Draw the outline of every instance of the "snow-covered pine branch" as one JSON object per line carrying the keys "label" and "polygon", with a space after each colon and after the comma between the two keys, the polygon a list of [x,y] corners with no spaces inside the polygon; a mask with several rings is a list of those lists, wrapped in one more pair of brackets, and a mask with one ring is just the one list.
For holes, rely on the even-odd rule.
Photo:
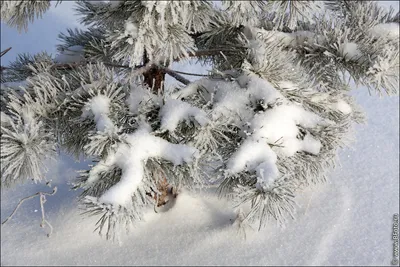
{"label": "snow-covered pine branch", "polygon": [[8,25],[17,27],[20,32],[22,29],[27,30],[28,22],[33,22],[34,19],[42,16],[50,7],[50,0],[40,1],[33,1],[15,0],[9,1],[11,0],[6,0],[1,2],[1,20],[8,24]]}
{"label": "snow-covered pine branch", "polygon": [[[80,201],[86,214],[101,216],[95,228],[108,239],[118,238],[120,231],[142,218],[148,207],[165,203],[165,183],[175,188],[185,187],[194,188],[218,184],[221,196],[227,196],[232,204],[243,206],[242,223],[255,223],[261,228],[271,219],[283,223],[295,213],[295,197],[302,188],[326,180],[326,171],[335,165],[337,151],[350,142],[353,123],[363,122],[363,114],[349,93],[348,79],[389,94],[398,94],[399,59],[398,22],[393,14],[377,7],[375,3],[360,1],[341,1],[336,3],[285,1],[272,2],[258,1],[226,1],[221,5],[206,1],[79,1],[77,9],[84,24],[91,27],[86,31],[70,30],[60,36],[59,54],[55,59],[45,54],[38,56],[21,56],[4,71],[1,90],[1,145],[2,185],[9,185],[12,181],[26,178],[40,180],[44,160],[58,147],[77,157],[84,155],[93,159],[93,166],[81,172],[73,188],[82,190]],[[196,56],[200,62],[213,65],[209,75],[192,82],[171,71],[169,64],[185,60]],[[184,87],[173,85],[170,91],[164,85],[166,74],[184,83]]]}

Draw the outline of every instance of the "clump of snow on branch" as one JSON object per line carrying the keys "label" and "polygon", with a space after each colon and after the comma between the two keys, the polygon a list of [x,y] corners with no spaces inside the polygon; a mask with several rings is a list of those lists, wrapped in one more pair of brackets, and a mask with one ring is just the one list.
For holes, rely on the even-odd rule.
{"label": "clump of snow on branch", "polygon": [[352,111],[352,109],[350,105],[343,100],[341,99],[339,99],[339,100],[330,104],[330,107],[339,111],[347,115],[351,113]]}
{"label": "clump of snow on branch", "polygon": [[[246,71],[239,75],[232,81],[211,81],[207,79],[198,80],[195,84],[191,84],[172,95],[176,98],[189,98],[194,94],[198,93],[213,104],[209,113],[210,120],[214,121],[222,117],[224,121],[238,126],[245,134],[246,139],[227,162],[226,174],[232,175],[246,170],[256,172],[257,176],[267,184],[272,183],[279,175],[277,164],[277,155],[282,158],[291,157],[297,152],[303,151],[315,155],[320,152],[322,143],[307,130],[300,139],[300,127],[307,129],[331,125],[331,121],[324,119],[312,112],[304,110],[300,105],[292,103],[286,99],[278,89],[264,79]],[[352,110],[344,102],[340,102],[331,108],[339,109],[348,114]],[[286,90],[293,90],[296,86],[288,81],[284,81],[279,84]],[[264,111],[256,112],[252,109],[261,104]],[[175,129],[179,117],[177,117],[173,125]],[[207,90],[199,90],[200,86]]]}
{"label": "clump of snow on branch", "polygon": [[347,60],[356,60],[360,59],[363,55],[359,49],[357,44],[353,42],[347,42],[345,43],[340,45],[340,51],[343,57]]}
{"label": "clump of snow on branch", "polygon": [[279,171],[276,165],[277,157],[276,153],[274,152],[266,142],[249,139],[242,144],[236,152],[235,152],[227,163],[227,175],[233,175],[240,172],[245,170],[252,171],[256,171],[258,177],[262,179],[267,185],[272,183],[279,175]]}
{"label": "clump of snow on branch", "polygon": [[129,44],[133,45],[134,41],[138,36],[138,27],[136,23],[131,19],[128,19],[125,23],[125,30],[124,34],[126,38],[127,37],[129,38],[126,40]]}
{"label": "clump of snow on branch", "polygon": [[209,122],[207,115],[204,111],[187,103],[181,101],[179,100],[171,99],[166,101],[165,105],[160,110],[161,123],[160,130],[167,130],[173,132],[177,127],[179,122],[183,121],[187,122],[194,119],[200,126],[203,126]]}
{"label": "clump of snow on branch", "polygon": [[125,206],[129,204],[133,194],[137,189],[143,179],[144,173],[144,164],[147,159],[152,158],[162,158],[171,162],[176,166],[192,162],[198,156],[198,152],[195,148],[185,145],[170,143],[159,137],[152,135],[147,127],[142,127],[133,133],[126,136],[125,143],[120,144],[115,151],[115,153],[110,153],[107,158],[99,162],[90,172],[89,178],[87,181],[87,186],[99,180],[99,173],[108,169],[113,166],[117,166],[122,169],[122,175],[120,181],[114,185],[101,196],[99,202]]}
{"label": "clump of snow on branch", "polygon": [[85,105],[81,117],[86,118],[90,116],[90,114],[92,114],[96,123],[96,126],[97,130],[102,132],[107,131],[113,131],[114,127],[113,123],[109,117],[110,100],[107,96],[103,95],[98,95],[94,97]]}
{"label": "clump of snow on branch", "polygon": [[267,111],[262,114],[257,114],[250,125],[250,129],[253,133],[252,138],[259,141],[263,140],[265,142],[272,144],[280,144],[276,149],[284,155],[288,157],[292,156],[299,151],[305,151],[314,154],[318,154],[321,146],[320,141],[307,134],[307,138],[303,140],[297,138],[299,131],[298,125],[308,128],[316,127],[318,124],[327,125],[328,123],[326,122],[316,114],[306,111],[299,106],[291,105],[282,105]]}
{"label": "clump of snow on branch", "polygon": [[130,87],[131,88],[129,96],[126,101],[127,106],[128,105],[130,112],[134,114],[135,115],[139,113],[140,106],[148,103],[153,104],[157,106],[160,106],[162,101],[161,97],[158,96],[154,94],[147,88],[141,85],[132,84]]}

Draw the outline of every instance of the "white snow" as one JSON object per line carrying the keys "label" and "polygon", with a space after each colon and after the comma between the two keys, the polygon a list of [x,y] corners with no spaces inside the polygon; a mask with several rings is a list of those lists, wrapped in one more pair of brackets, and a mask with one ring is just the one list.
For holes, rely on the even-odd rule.
{"label": "white snow", "polygon": [[[133,45],[134,41],[138,36],[138,27],[136,23],[130,18],[131,19],[126,20],[125,25],[125,30],[124,34],[126,37],[130,37],[127,40],[128,43],[132,45]],[[116,4],[114,3],[113,3],[114,5]],[[115,1],[117,2],[119,1]],[[116,3],[118,4],[120,3]]]}
{"label": "white snow", "polygon": [[230,174],[235,174],[242,171],[246,170],[251,171],[256,171],[257,175],[264,180],[267,184],[272,182],[278,177],[279,173],[278,169],[276,166],[277,157],[274,151],[272,151],[268,144],[264,141],[256,141],[251,139],[247,139],[231,157],[227,164],[227,172]]}
{"label": "white snow", "polygon": [[343,100],[340,100],[338,101],[330,104],[331,109],[332,108],[338,110],[344,114],[350,114],[352,111],[352,109],[350,105]]}
{"label": "white snow", "polygon": [[257,76],[253,74],[248,76],[249,80],[247,84],[248,92],[250,94],[250,98],[253,104],[258,100],[263,100],[265,104],[271,104],[275,102],[278,98],[283,98],[283,97],[268,81]]}
{"label": "white snow", "polygon": [[[214,81],[198,80],[194,86],[189,86],[174,94],[175,98],[187,97],[195,93],[200,85],[204,86],[207,90],[206,94],[214,91],[212,102],[211,118],[216,119],[222,116],[226,120],[239,126],[247,136],[246,140],[229,160],[227,173],[232,175],[245,170],[255,171],[259,178],[265,181],[267,185],[276,179],[279,174],[276,164],[277,152],[280,157],[289,157],[300,151],[304,151],[313,154],[318,154],[321,148],[321,143],[308,132],[300,139],[298,124],[306,129],[322,125],[326,125],[333,122],[326,121],[315,114],[293,104],[289,104],[282,94],[267,81],[254,74],[246,72],[233,81]],[[163,115],[162,128],[172,130],[176,128],[179,122],[187,118],[191,112],[197,113],[198,110],[192,112],[193,106],[175,101],[166,104],[161,111]],[[265,108],[271,106],[263,113],[256,115],[248,105],[253,104],[254,108],[258,100],[263,100]],[[296,87],[291,81],[282,81],[279,85],[290,90]],[[167,117],[169,122],[166,122],[166,115],[164,110],[171,110]],[[341,103],[336,108],[345,109],[345,104]],[[283,102],[279,105],[274,105],[278,98]]]}
{"label": "white snow", "polygon": [[340,51],[342,56],[348,61],[354,61],[360,59],[363,55],[359,49],[357,44],[353,42],[346,42],[340,46]]}
{"label": "white snow", "polygon": [[298,139],[297,136],[299,133],[298,124],[306,128],[311,128],[316,126],[319,124],[323,125],[328,123],[315,114],[307,111],[298,106],[290,105],[282,105],[275,108],[268,110],[262,114],[257,114],[251,122],[250,129],[253,133],[251,137],[255,140],[263,140],[271,144],[279,145],[279,147],[274,147],[274,150],[281,153],[285,156],[289,157],[294,155],[297,151],[306,151],[314,154],[318,154],[321,145],[319,140],[317,140],[310,136],[305,140]]}
{"label": "white snow", "polygon": [[100,161],[97,168],[96,165],[90,172],[86,187],[99,180],[99,172],[104,171],[114,166],[117,166],[122,169],[122,175],[120,181],[104,193],[99,199],[100,202],[110,204],[125,206],[129,204],[132,196],[142,181],[144,174],[143,164],[148,158],[157,157],[162,158],[171,162],[175,165],[181,165],[184,163],[190,163],[198,154],[197,150],[191,146],[170,143],[163,139],[150,134],[148,130],[142,127],[131,134],[126,136],[125,143],[119,144],[114,154],[110,153],[105,160]]}
{"label": "white snow", "polygon": [[64,64],[80,62],[80,61],[84,60],[84,47],[79,45],[75,45],[67,48],[55,57],[54,61],[55,63]]}
{"label": "white snow", "polygon": [[89,114],[93,114],[96,125],[97,130],[102,132],[107,131],[111,131],[114,129],[114,125],[110,118],[108,116],[109,112],[110,100],[107,96],[103,95],[97,95],[91,99],[89,103],[86,104],[82,111],[82,116],[80,117],[85,118],[89,117]]}
{"label": "white snow", "polygon": [[[399,96],[379,98],[369,96],[366,88],[361,88],[354,92],[361,105],[366,109],[368,124],[356,126],[357,143],[351,148],[339,152],[340,166],[330,174],[328,183],[303,190],[296,199],[298,204],[296,220],[289,220],[285,228],[278,228],[272,222],[259,232],[249,229],[246,240],[241,239],[232,223],[236,216],[228,201],[217,198],[214,191],[198,193],[180,192],[175,205],[169,212],[155,214],[151,209],[143,222],[139,222],[134,230],[123,238],[123,247],[106,241],[93,232],[97,217],[82,217],[75,200],[79,192],[71,191],[68,184],[76,175],[75,170],[88,168],[85,162],[78,163],[61,153],[58,164],[52,164],[47,179],[54,179],[53,184],[58,186],[57,196],[48,197],[45,207],[47,219],[53,224],[54,232],[51,238],[46,238],[45,229],[39,227],[40,215],[34,211],[39,207],[37,201],[26,201],[11,220],[1,227],[1,265],[45,265],[49,266],[72,265],[277,265],[330,265],[367,266],[390,265],[393,252],[393,213],[399,213]],[[51,191],[43,185],[33,183],[1,191],[1,221],[10,214],[20,199],[40,191]]]}
{"label": "white snow", "polygon": [[[212,118],[216,119],[222,116],[226,120],[239,125],[250,118],[251,114],[248,113],[246,109],[246,105],[249,101],[248,93],[243,89],[238,86],[236,82],[231,82],[231,86],[225,86],[217,89],[215,93],[214,102],[212,113]],[[241,123],[240,117],[243,121]]]}
{"label": "white snow", "polygon": [[399,37],[399,31],[400,31],[399,27],[399,23],[395,22],[391,22],[393,23],[384,23],[378,24],[372,27],[369,31],[370,34],[378,38],[386,37],[392,39],[400,38]]}
{"label": "white snow", "polygon": [[185,98],[191,95],[195,94],[198,89],[199,86],[197,82],[193,82],[188,85],[180,90],[174,93],[172,93],[170,97],[174,99],[180,99]]}
{"label": "white snow", "polygon": [[204,111],[185,102],[179,100],[171,99],[166,101],[165,105],[160,109],[161,124],[160,129],[163,130],[167,130],[171,132],[175,130],[178,126],[179,122],[184,121],[189,121],[193,119],[197,122],[202,126],[206,125],[209,121],[207,115]]}
{"label": "white snow", "polygon": [[158,106],[161,105],[161,101],[162,101],[160,97],[151,93],[149,89],[145,87],[140,85],[132,84],[130,94],[126,101],[130,111],[131,112],[135,115],[138,114],[140,106],[145,104],[149,102],[150,101],[154,104]]}

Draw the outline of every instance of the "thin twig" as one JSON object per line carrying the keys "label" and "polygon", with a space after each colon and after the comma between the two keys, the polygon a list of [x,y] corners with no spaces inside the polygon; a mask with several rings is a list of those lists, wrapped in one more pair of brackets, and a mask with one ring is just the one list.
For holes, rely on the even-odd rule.
{"label": "thin twig", "polygon": [[11,219],[18,209],[22,203],[26,200],[33,198],[41,193],[39,192],[36,193],[36,194],[26,197],[20,200],[19,202],[12,213],[6,218],[7,219],[3,221],[2,224],[3,225],[10,219]]}
{"label": "thin twig", "polygon": [[192,76],[208,77],[211,75],[205,74],[201,74],[191,73],[185,72],[174,70],[173,70],[174,72],[185,75]]}
{"label": "thin twig", "polygon": [[189,80],[184,77],[180,75],[174,71],[168,68],[162,67],[159,68],[164,72],[177,80],[182,83],[186,85],[190,84],[191,83],[190,80]]}
{"label": "thin twig", "polygon": [[44,224],[45,223],[49,226],[50,230],[50,233],[46,235],[49,237],[52,234],[53,228],[49,222],[45,219],[45,215],[44,204],[46,201],[45,195],[52,196],[57,192],[57,187],[54,187],[52,192],[51,193],[47,192],[38,192],[30,196],[21,199],[13,211],[2,223],[2,225],[3,225],[14,216],[14,215],[23,202],[29,199],[31,199],[37,196],[39,196],[41,209],[42,217],[42,221],[40,225],[40,227],[44,227],[43,223]]}
{"label": "thin twig", "polygon": [[49,226],[50,230],[50,232],[46,235],[49,237],[50,237],[53,231],[53,228],[51,224],[45,219],[45,215],[44,204],[46,202],[46,198],[44,194],[42,193],[40,193],[40,202],[42,217],[42,221],[40,225],[40,227],[44,228],[44,223],[45,223]]}
{"label": "thin twig", "polygon": [[6,49],[0,53],[0,57],[1,57],[6,54],[6,53],[12,49],[12,47],[10,47]]}

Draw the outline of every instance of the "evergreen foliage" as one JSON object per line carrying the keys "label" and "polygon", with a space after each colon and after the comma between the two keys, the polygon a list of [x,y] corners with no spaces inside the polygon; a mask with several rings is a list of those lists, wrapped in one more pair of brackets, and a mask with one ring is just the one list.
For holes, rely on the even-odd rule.
{"label": "evergreen foliage", "polygon": [[[349,94],[350,79],[378,93],[399,94],[399,15],[380,7],[375,1],[224,1],[217,4],[210,1],[137,1],[78,1],[76,10],[87,30],[70,30],[60,35],[59,54],[55,59],[45,53],[33,56],[21,55],[6,69],[2,71],[1,108],[1,186],[6,187],[29,178],[38,181],[44,177],[44,162],[60,148],[78,157],[82,155],[94,159],[91,169],[80,172],[73,189],[82,189],[81,200],[85,213],[100,216],[96,229],[108,239],[118,238],[119,232],[141,218],[147,208],[157,204],[160,182],[165,179],[170,186],[193,188],[218,186],[220,195],[231,199],[233,204],[245,210],[244,221],[262,227],[271,219],[283,223],[295,213],[295,195],[303,188],[326,180],[326,172],[335,165],[337,151],[349,142],[352,125],[363,121],[363,113]],[[49,1],[1,1],[1,19],[20,30],[50,7]],[[212,65],[212,69],[206,77],[191,82],[169,68],[171,63],[184,61],[196,57],[200,63]],[[170,75],[182,83],[169,90],[162,85],[164,74]],[[155,81],[161,77],[161,85]]]}

